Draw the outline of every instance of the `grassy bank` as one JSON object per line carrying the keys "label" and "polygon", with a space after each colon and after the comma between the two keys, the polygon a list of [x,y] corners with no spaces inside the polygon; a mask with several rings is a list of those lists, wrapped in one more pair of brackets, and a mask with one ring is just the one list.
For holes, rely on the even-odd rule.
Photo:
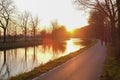
{"label": "grassy bank", "polygon": [[86,47],[77,51],[70,54],[57,59],[49,62],[45,64],[35,68],[35,69],[29,72],[24,73],[14,77],[11,77],[10,80],[30,80],[48,71],[54,68],[59,65],[63,64],[64,63],[70,59],[76,56],[85,50],[89,48],[95,44],[96,42],[97,41],[92,41],[88,40],[83,43]]}
{"label": "grassy bank", "polygon": [[41,44],[41,41],[39,40],[35,40],[37,41],[24,41],[10,42],[2,43],[1,41],[0,46],[0,50],[8,49],[19,48],[31,46],[37,45]]}
{"label": "grassy bank", "polygon": [[109,44],[107,47],[107,56],[106,61],[104,65],[103,72],[101,76],[101,80],[120,80],[120,42],[116,42],[118,43],[115,45]]}

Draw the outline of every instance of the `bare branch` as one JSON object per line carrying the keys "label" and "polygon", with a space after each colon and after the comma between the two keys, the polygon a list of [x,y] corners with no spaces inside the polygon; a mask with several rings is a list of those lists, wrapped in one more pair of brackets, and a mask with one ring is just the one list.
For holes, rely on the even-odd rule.
{"label": "bare branch", "polygon": [[1,20],[0,21],[1,26],[0,27],[3,28],[4,28],[4,26]]}
{"label": "bare branch", "polygon": [[0,22],[1,26],[0,26],[4,31],[4,42],[6,42],[6,32],[8,25],[13,13],[15,8],[14,9],[13,1],[11,0],[0,0]]}

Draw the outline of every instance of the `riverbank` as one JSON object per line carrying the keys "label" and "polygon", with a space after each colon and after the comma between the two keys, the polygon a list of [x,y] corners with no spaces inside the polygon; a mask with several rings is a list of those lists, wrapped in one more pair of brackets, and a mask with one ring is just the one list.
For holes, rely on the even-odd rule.
{"label": "riverbank", "polygon": [[[48,38],[44,38],[42,39],[37,39],[35,40],[33,39],[25,41],[23,40],[17,41],[13,41],[9,42],[11,41],[5,43],[1,42],[0,43],[0,51],[3,50],[13,49],[17,48],[21,48],[33,46],[44,44],[51,44],[55,42],[55,43],[59,43],[62,44],[60,43],[64,44],[64,41],[65,39],[61,41],[62,40],[57,40]],[[66,40],[67,40],[67,39],[66,38]]]}
{"label": "riverbank", "polygon": [[116,45],[114,45],[108,44],[107,49],[107,56],[106,61],[104,65],[103,71],[101,76],[101,80],[120,80],[120,48],[119,50],[120,46],[120,42],[118,41]]}
{"label": "riverbank", "polygon": [[18,48],[27,47],[36,45],[40,45],[41,44],[41,40],[34,40],[36,41],[32,40],[34,41],[30,40],[28,41],[22,41],[10,42],[2,43],[1,41],[0,46],[0,50],[4,50]]}
{"label": "riverbank", "polygon": [[84,42],[83,43],[86,47],[77,51],[70,54],[57,59],[49,62],[44,65],[37,67],[33,70],[29,72],[24,73],[14,77],[10,78],[10,80],[30,80],[48,71],[56,67],[57,66],[58,66],[64,63],[70,59],[81,53],[85,50],[89,48],[95,44],[97,42],[95,41],[87,40]]}

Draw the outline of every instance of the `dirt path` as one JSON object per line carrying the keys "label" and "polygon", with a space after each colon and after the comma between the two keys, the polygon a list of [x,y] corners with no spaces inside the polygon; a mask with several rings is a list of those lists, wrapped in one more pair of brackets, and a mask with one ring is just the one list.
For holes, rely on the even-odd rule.
{"label": "dirt path", "polygon": [[103,64],[105,60],[106,52],[106,47],[102,45],[101,44],[99,40],[98,43],[94,46],[85,51],[81,54],[73,58],[62,65],[57,67],[42,75],[37,77],[37,78],[32,79],[34,80],[99,80],[99,77],[101,73]]}

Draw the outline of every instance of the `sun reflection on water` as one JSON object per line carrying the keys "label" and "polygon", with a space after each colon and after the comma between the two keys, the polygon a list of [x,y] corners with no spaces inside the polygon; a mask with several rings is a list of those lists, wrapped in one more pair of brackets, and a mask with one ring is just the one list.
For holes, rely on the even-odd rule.
{"label": "sun reflection on water", "polygon": [[[77,40],[71,39],[67,41],[66,52],[66,54],[68,54],[75,51],[79,50],[79,49],[84,47],[85,46],[77,45],[73,42],[77,42],[75,41]],[[80,40],[79,39],[79,41],[80,41]]]}
{"label": "sun reflection on water", "polygon": [[[53,40],[52,44],[49,43],[41,45],[30,47],[21,48],[13,49],[2,51],[0,51],[0,69],[3,75],[4,75],[3,78],[1,74],[0,73],[0,78],[5,79],[9,78],[7,77],[18,75],[18,74],[30,71],[36,67],[46,63],[50,61],[69,54],[72,52],[74,52],[84,47],[85,46],[79,45],[81,44],[76,44],[76,42],[78,43],[82,41],[79,39],[71,39],[69,40],[68,40],[64,42],[54,42]],[[4,73],[9,73],[9,75],[8,75]]]}

